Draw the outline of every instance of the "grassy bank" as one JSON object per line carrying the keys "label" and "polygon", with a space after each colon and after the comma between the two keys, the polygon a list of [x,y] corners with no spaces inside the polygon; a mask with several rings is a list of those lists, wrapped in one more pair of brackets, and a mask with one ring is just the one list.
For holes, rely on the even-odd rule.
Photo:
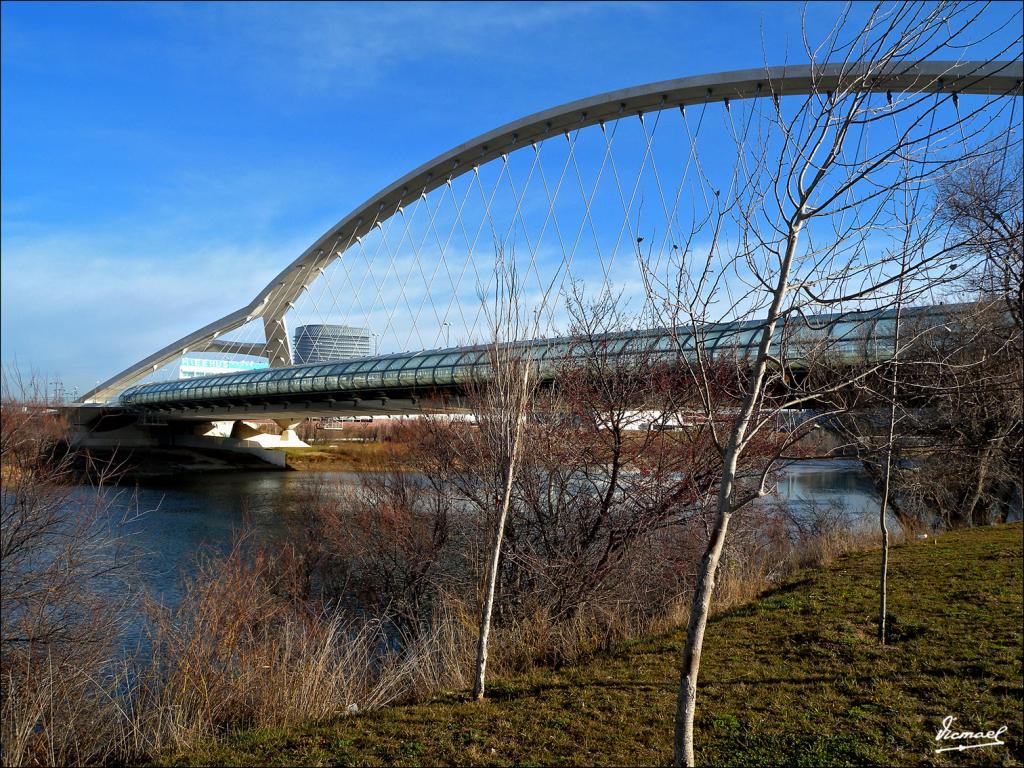
{"label": "grassy bank", "polygon": [[[954,533],[894,548],[890,568],[891,643],[883,648],[874,641],[877,567],[876,551],[843,557],[826,570],[814,571],[748,605],[716,617],[708,627],[698,719],[698,760],[704,764],[760,765],[765,763],[818,764],[1020,764],[1022,760],[1022,527],[1016,524]],[[164,763],[273,765],[488,764],[666,764],[669,760],[681,634],[676,632],[629,644],[582,665],[494,682],[489,703],[477,706],[458,694],[297,729],[243,732],[189,753],[164,756]],[[935,754],[935,736],[945,716],[954,715],[961,729],[988,730],[1007,724],[1006,746]]]}
{"label": "grassy bank", "polygon": [[287,466],[291,469],[301,471],[348,471],[355,472],[378,471],[385,467],[392,468],[405,453],[404,447],[395,443],[371,441],[361,442],[351,442],[305,448],[293,448],[285,449]]}
{"label": "grassy bank", "polygon": [[[345,431],[346,436],[342,441],[318,442],[304,448],[283,448],[289,469],[300,471],[347,471],[351,472],[406,471],[414,469],[410,460],[410,451],[415,448],[408,441],[408,434],[403,432],[404,424],[350,424]],[[654,445],[662,441],[679,442],[679,437],[669,432],[652,436],[645,432],[629,430],[624,435],[629,444],[639,445],[646,440],[653,440]]]}

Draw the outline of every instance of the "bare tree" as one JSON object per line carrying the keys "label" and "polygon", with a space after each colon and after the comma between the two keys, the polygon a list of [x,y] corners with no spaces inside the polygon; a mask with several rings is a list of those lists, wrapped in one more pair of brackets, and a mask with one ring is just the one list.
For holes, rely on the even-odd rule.
{"label": "bare tree", "polygon": [[[1021,161],[1006,152],[980,155],[938,181],[933,217],[949,229],[943,238],[963,260],[979,266],[963,276],[959,294],[966,302],[950,310],[941,336],[910,326],[908,343],[899,344],[899,322],[888,385],[884,376],[858,383],[860,405],[835,422],[877,483],[884,502],[906,530],[988,523],[998,509],[997,519],[1003,520],[1020,501],[1021,389],[1021,245],[1024,210]],[[869,413],[877,403],[888,401],[890,436],[880,447]],[[901,398],[897,398],[897,373],[904,370]],[[900,434],[892,432],[895,422],[903,422]],[[907,234],[912,222],[903,221]]]}
{"label": "bare tree", "polygon": [[294,593],[340,604],[355,599],[361,610],[387,618],[402,635],[410,639],[419,637],[427,627],[427,619],[442,567],[442,556],[451,534],[450,514],[453,500],[445,490],[427,492],[418,474],[402,471],[386,471],[386,467],[359,477],[357,482],[314,484],[294,513],[293,530],[284,553],[293,552],[300,578],[293,588]]}
{"label": "bare tree", "polygon": [[475,664],[473,699],[479,701],[484,699],[488,647],[502,548],[516,474],[521,457],[524,422],[536,381],[536,370],[531,360],[527,359],[519,342],[531,331],[536,334],[536,320],[530,329],[520,302],[521,289],[517,282],[514,259],[506,262],[503,249],[497,250],[496,271],[497,280],[491,316],[492,344],[489,353],[489,368],[477,415],[480,432],[495,470],[495,484],[490,494],[494,504],[493,536],[486,573]]}
{"label": "bare tree", "polygon": [[881,498],[879,510],[879,524],[882,544],[879,585],[879,604],[878,637],[881,644],[886,643],[886,628],[890,534],[888,526],[888,514],[893,453],[897,422],[898,381],[901,327],[903,303],[903,280],[902,273],[898,283],[894,323],[893,350],[891,365],[891,379],[888,426],[885,453]]}
{"label": "bare tree", "polygon": [[1002,301],[1018,329],[1024,327],[1024,273],[1022,269],[1024,262],[1024,168],[1020,156],[1007,151],[979,158],[977,162],[965,166],[949,176],[940,183],[937,214],[952,230],[952,236],[965,256],[971,259],[984,258],[984,268],[972,278],[967,288],[981,298],[989,297]]}
{"label": "bare tree", "polygon": [[[963,237],[939,238],[941,223],[927,214],[935,183],[966,163],[1007,151],[1005,120],[1014,99],[959,100],[953,91],[925,94],[927,82],[902,94],[872,94],[887,77],[904,71],[948,46],[970,48],[982,6],[964,3],[873,5],[863,23],[854,21],[850,6],[840,11],[836,24],[820,43],[804,42],[814,72],[824,61],[841,70],[837,87],[814,87],[807,98],[758,100],[743,121],[725,109],[725,126],[738,148],[730,178],[714,183],[700,158],[694,158],[701,187],[694,196],[692,226],[675,225],[673,251],[647,270],[648,296],[669,327],[682,328],[677,353],[700,385],[708,388],[714,362],[729,348],[741,350],[733,355],[739,371],[735,418],[717,423],[712,398],[705,398],[705,413],[722,459],[722,471],[709,538],[694,591],[682,659],[673,763],[693,765],[698,672],[718,567],[732,515],[769,490],[771,475],[791,458],[790,447],[799,440],[800,430],[755,472],[741,473],[741,460],[758,434],[777,428],[782,411],[818,408],[817,420],[828,395],[876,373],[881,363],[845,367],[843,335],[856,335],[858,325],[883,328],[865,359],[882,360],[878,347],[892,349],[892,310],[900,283],[932,297],[980,267],[979,259],[962,259]],[[919,187],[927,191],[910,199],[914,209],[908,217],[902,191]],[[912,220],[909,248],[899,225]],[[1010,56],[1019,56],[1020,36],[1013,41]]]}
{"label": "bare tree", "polygon": [[949,528],[988,524],[995,519],[1004,520],[1021,503],[1022,389],[1022,334],[1000,297],[983,296],[981,301],[951,309],[947,332],[915,338],[904,345],[901,360],[901,388],[906,399],[917,407],[903,409],[904,435],[893,445],[899,460],[893,463],[893,511],[904,526],[910,528]]}
{"label": "bare tree", "polygon": [[0,554],[4,660],[19,647],[34,653],[63,652],[106,641],[110,633],[95,626],[112,623],[119,606],[103,594],[125,571],[129,560],[118,560],[120,538],[116,530],[119,520],[110,517],[114,499],[104,483],[114,469],[108,465],[94,465],[92,475],[97,485],[81,484],[74,457],[67,449],[68,425],[42,389],[5,372],[0,433],[0,458],[3,474],[2,532]]}
{"label": "bare tree", "polygon": [[[704,420],[689,421],[689,413],[703,396],[713,399],[718,420],[728,419],[733,387],[728,366],[720,363],[708,388],[698,392],[695,380],[660,350],[661,333],[627,332],[639,322],[621,311],[618,301],[606,293],[590,304],[577,295],[570,300],[570,341],[562,341],[554,351],[560,362],[553,364],[551,388],[536,410],[536,423],[530,425],[530,444],[537,447],[524,461],[510,553],[524,570],[537,573],[527,586],[531,594],[550,594],[546,604],[555,617],[574,615],[585,603],[592,603],[636,548],[666,529],[701,528],[707,500],[714,495],[721,473],[721,455],[714,449],[710,427]],[[753,446],[744,461],[753,460],[765,446]]]}

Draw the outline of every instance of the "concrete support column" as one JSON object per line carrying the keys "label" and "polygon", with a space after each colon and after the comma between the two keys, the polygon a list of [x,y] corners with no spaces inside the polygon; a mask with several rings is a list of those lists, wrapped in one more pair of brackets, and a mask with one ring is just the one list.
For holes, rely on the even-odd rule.
{"label": "concrete support column", "polygon": [[244,421],[240,420],[234,423],[230,436],[235,439],[242,440],[250,439],[260,434],[259,430],[252,425]]}
{"label": "concrete support column", "polygon": [[295,431],[297,427],[302,421],[302,419],[274,419],[275,423],[282,429],[281,442],[286,444],[301,443],[304,445],[299,439]]}
{"label": "concrete support column", "polygon": [[194,435],[216,438],[223,438],[232,437],[236,422],[231,421],[217,420],[219,421],[201,422],[197,422],[192,430]]}

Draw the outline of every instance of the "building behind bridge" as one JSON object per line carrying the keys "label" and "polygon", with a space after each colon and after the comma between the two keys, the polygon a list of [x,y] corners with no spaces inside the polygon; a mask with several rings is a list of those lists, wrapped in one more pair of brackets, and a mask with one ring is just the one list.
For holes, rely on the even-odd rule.
{"label": "building behind bridge", "polygon": [[199,355],[183,356],[179,359],[178,369],[179,379],[189,379],[217,374],[233,373],[268,368],[268,362],[264,359],[229,359]]}
{"label": "building behind bridge", "polygon": [[371,355],[371,335],[368,328],[340,325],[310,324],[297,327],[294,336],[294,356],[296,364],[303,364],[346,360]]}

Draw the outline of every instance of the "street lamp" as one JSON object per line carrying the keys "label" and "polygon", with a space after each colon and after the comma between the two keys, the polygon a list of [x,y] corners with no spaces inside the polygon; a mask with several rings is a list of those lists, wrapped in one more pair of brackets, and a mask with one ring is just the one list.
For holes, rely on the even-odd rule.
{"label": "street lamp", "polygon": [[442,326],[444,330],[445,340],[445,345],[446,347],[450,345],[449,334],[451,326],[450,322],[443,322]]}

